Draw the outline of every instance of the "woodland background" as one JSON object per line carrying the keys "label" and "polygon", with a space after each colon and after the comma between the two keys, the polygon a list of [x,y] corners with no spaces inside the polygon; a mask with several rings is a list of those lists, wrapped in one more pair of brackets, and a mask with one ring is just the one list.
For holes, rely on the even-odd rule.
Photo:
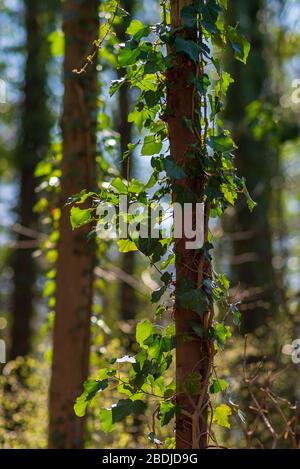
{"label": "woodland background", "polygon": [[[226,66],[235,81],[229,89],[224,120],[232,130],[239,148],[236,161],[239,173],[246,177],[249,192],[258,205],[251,214],[242,199],[228,209],[222,221],[212,224],[215,240],[214,264],[231,279],[230,294],[239,307],[242,317],[241,329],[236,328],[217,364],[223,378],[229,383],[233,400],[240,406],[240,414],[236,419],[233,415],[215,430],[220,444],[229,447],[295,447],[298,441],[299,366],[282,353],[283,346],[300,337],[300,201],[299,130],[300,108],[300,6],[297,0],[245,0],[231,2],[229,13],[232,22],[237,23],[252,45],[247,66],[234,63],[228,56]],[[58,0],[0,0],[0,78],[6,83],[6,102],[0,104],[0,337],[6,344],[7,362],[1,366],[0,385],[0,448],[47,448],[48,422],[48,395],[52,360],[56,353],[69,354],[63,334],[53,346],[52,338],[57,291],[62,293],[60,307],[68,314],[68,295],[77,301],[78,281],[71,259],[61,261],[70,267],[66,277],[55,280],[61,199],[62,126],[66,125],[64,119],[76,119],[76,111],[70,106],[62,117],[63,86],[68,77],[62,74],[64,39],[62,29],[63,3]],[[106,358],[134,353],[135,321],[153,317],[154,309],[150,301],[151,292],[159,287],[159,275],[138,252],[120,253],[113,244],[100,242],[97,246],[95,291],[93,299],[86,297],[92,312],[91,324],[90,375],[95,376]],[[115,48],[116,38],[112,34],[99,50],[98,83],[90,82],[91,94],[97,92],[96,120],[97,124],[97,178],[109,172],[127,177],[127,166],[122,163],[122,155],[138,131],[137,126],[127,120],[136,95],[125,88],[109,97],[110,81],[122,77],[122,69],[117,69]],[[87,448],[120,448],[154,446],[146,439],[152,428],[152,413],[148,410],[142,418],[130,418],[116,425],[112,433],[105,433],[99,426],[97,402],[89,408],[84,443]],[[123,7],[145,24],[159,21],[160,5],[154,0],[124,0]],[[150,169],[150,158],[141,159],[136,149],[132,158],[131,175],[146,180]],[[79,355],[85,351],[79,348],[75,363],[70,359],[69,374],[57,378],[68,393],[68,384],[82,364]],[[157,437],[172,444],[173,426],[165,426]],[[125,40],[125,28],[121,24],[114,27],[119,42]],[[85,57],[79,55],[75,60],[79,67]],[[105,23],[106,17],[103,9],[99,19]],[[107,406],[111,405],[111,396],[106,396]],[[96,26],[89,33],[92,42]],[[80,185],[74,189],[72,193],[80,192]]]}

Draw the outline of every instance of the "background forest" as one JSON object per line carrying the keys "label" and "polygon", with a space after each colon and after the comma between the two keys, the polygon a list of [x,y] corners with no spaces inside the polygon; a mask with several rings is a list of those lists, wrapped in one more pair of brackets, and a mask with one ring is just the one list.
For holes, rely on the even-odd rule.
{"label": "background forest", "polygon": [[[1,345],[0,392],[0,448],[196,448],[201,447],[256,448],[299,448],[300,335],[300,160],[300,3],[296,0],[242,0],[170,1],[174,8],[180,8],[179,20],[167,1],[149,0],[0,0],[0,333]],[[169,195],[189,201],[177,180],[187,179],[186,189],[194,193],[202,173],[206,209],[207,232],[203,251],[196,254],[202,277],[196,288],[184,281],[190,260],[178,245],[175,258],[171,240],[143,243],[134,233],[128,241],[97,237],[95,207],[104,200],[116,206],[116,196],[125,192],[135,201],[167,202]],[[168,113],[176,97],[176,82],[188,81],[195,71],[192,118],[182,114],[186,131],[194,135],[188,157],[189,176],[184,173],[180,163],[182,142],[176,143],[176,118]],[[201,172],[194,162],[197,151],[211,161],[223,161],[221,170],[209,162]],[[182,109],[192,112],[188,104],[191,85],[177,97]],[[190,367],[180,394],[178,367]],[[205,330],[205,317],[214,302],[214,322]],[[200,395],[205,404],[197,414],[191,411]],[[207,353],[207,361],[198,372],[197,361]],[[185,422],[196,414],[197,424]],[[177,338],[180,327],[183,340]],[[174,431],[176,418],[177,444]]]}

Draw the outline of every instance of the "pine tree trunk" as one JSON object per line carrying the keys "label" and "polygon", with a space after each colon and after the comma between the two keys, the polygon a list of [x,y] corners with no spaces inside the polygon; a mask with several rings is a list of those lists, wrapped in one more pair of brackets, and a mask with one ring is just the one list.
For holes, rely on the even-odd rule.
{"label": "pine tree trunk", "polygon": [[55,317],[52,375],[50,387],[50,410],[49,443],[50,448],[82,448],[84,444],[84,432],[85,420],[76,417],[73,408],[76,397],[80,395],[83,383],[88,375],[90,336],[90,320],[93,296],[94,244],[87,241],[87,235],[92,227],[88,226],[75,231],[71,230],[69,208],[62,206],[68,198],[84,189],[90,190],[95,188],[96,121],[97,115],[97,73],[95,64],[89,66],[86,72],[79,75],[71,72],[81,65],[92,46],[93,41],[98,38],[98,0],[66,0],[64,4],[64,22],[63,27],[66,42],[64,68],[65,88],[62,119],[63,147],[61,200],[62,208],[58,249],[56,303],[56,319]]}
{"label": "pine tree trunk", "polygon": [[[200,321],[199,317],[194,311],[181,307],[178,300],[178,290],[183,280],[190,279],[199,288],[201,287],[205,276],[210,274],[211,268],[203,253],[198,251],[185,249],[186,238],[175,240],[176,268],[176,303],[174,312],[176,329],[176,361],[177,403],[182,410],[177,417],[176,426],[176,445],[178,449],[203,449],[207,447],[208,435],[208,380],[210,376],[213,353],[213,347],[210,339],[196,337],[191,331],[190,320]],[[173,66],[168,75],[168,111],[171,115],[167,118],[172,156],[181,167],[185,168],[187,174],[189,164],[186,153],[190,146],[196,143],[194,135],[184,124],[184,117],[192,119],[193,87],[189,81],[190,72],[195,76],[195,66],[186,56],[178,55]],[[192,0],[171,0],[171,24],[174,29],[180,24],[180,12],[183,6],[192,4]],[[182,185],[186,188],[199,195],[199,202],[203,194],[203,178],[197,178],[190,175],[183,180]],[[198,395],[187,395],[186,384],[190,376],[198,374],[201,384]],[[205,334],[211,320],[212,311],[207,311],[202,318],[202,326]],[[206,206],[205,226],[204,231],[207,239],[208,214],[209,210]],[[189,336],[189,340],[185,339]]]}
{"label": "pine tree trunk", "polygon": [[[24,0],[25,14],[26,44],[27,58],[25,67],[24,86],[24,100],[21,110],[21,129],[20,142],[16,152],[16,166],[20,176],[20,188],[19,201],[17,209],[17,220],[20,225],[33,230],[37,229],[37,215],[33,210],[36,200],[34,171],[37,164],[46,154],[48,150],[51,125],[51,119],[47,104],[48,95],[47,88],[47,64],[50,58],[49,46],[47,42],[47,35],[49,31],[50,15],[47,14],[48,23],[46,26],[41,16],[46,14],[39,0]],[[36,263],[32,255],[33,249],[24,249],[18,248],[18,242],[31,240],[22,234],[18,234],[16,241],[17,247],[12,256],[11,262],[14,274],[13,279],[14,290],[12,298],[12,313],[11,342],[9,358],[14,359],[19,356],[26,356],[30,351],[34,308],[36,273]]]}

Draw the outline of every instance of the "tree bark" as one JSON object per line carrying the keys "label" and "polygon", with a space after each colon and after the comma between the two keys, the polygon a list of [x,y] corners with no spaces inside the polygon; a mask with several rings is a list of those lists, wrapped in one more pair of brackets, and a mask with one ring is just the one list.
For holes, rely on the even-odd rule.
{"label": "tree bark", "polygon": [[[126,82],[121,88],[119,92],[119,117],[118,128],[120,136],[120,144],[121,168],[123,178],[129,180],[132,174],[132,160],[125,159],[123,158],[124,154],[128,149],[128,145],[132,140],[132,123],[128,121],[128,116],[130,112],[130,90],[128,85]],[[120,288],[120,319],[126,322],[135,319],[136,313],[136,295],[133,287],[121,281]],[[126,42],[126,30],[131,20],[135,2],[135,0],[122,0],[121,5],[129,14],[127,22],[125,17],[116,30],[119,42]],[[133,277],[135,265],[136,256],[134,252],[129,252],[122,255],[122,270]],[[123,77],[125,72],[123,69],[118,69],[118,79]]]}
{"label": "tree bark", "polygon": [[[186,238],[175,239],[176,269],[176,300],[174,313],[176,329],[176,379],[177,385],[176,402],[182,409],[176,420],[176,445],[178,449],[203,449],[207,447],[208,435],[208,381],[210,376],[213,353],[213,344],[205,335],[212,319],[212,309],[204,314],[201,319],[194,311],[183,308],[178,301],[178,290],[182,282],[187,279],[193,281],[197,288],[201,288],[204,278],[211,275],[211,267],[203,252],[186,249]],[[180,184],[198,195],[198,201],[202,202],[204,177],[196,177],[188,173],[189,161],[185,153],[197,142],[195,136],[184,124],[184,117],[191,119],[193,111],[194,90],[189,79],[190,73],[196,75],[195,65],[185,55],[177,55],[173,67],[168,74],[168,123],[171,153],[177,164],[183,168],[188,176]],[[192,4],[192,0],[171,0],[171,24],[174,29],[181,24],[180,13],[183,6]],[[198,395],[189,395],[186,386],[189,377],[195,373],[199,374],[200,384]],[[204,333],[204,338],[197,337],[191,331],[190,320],[201,321]],[[209,206],[205,207],[205,239],[207,237]],[[175,194],[173,198],[176,201]]]}
{"label": "tree bark", "polygon": [[[17,220],[19,224],[26,228],[37,230],[38,220],[37,214],[33,210],[36,200],[34,171],[37,164],[47,154],[49,143],[49,138],[52,121],[48,107],[47,65],[50,58],[49,46],[47,40],[52,13],[47,12],[48,25],[43,18],[45,7],[41,7],[41,2],[37,0],[24,0],[25,13],[26,47],[27,55],[24,78],[24,99],[21,110],[21,128],[20,142],[16,151],[15,164],[20,176],[20,190],[17,211]],[[32,321],[34,314],[34,300],[36,296],[35,287],[37,271],[36,263],[32,255],[33,249],[22,249],[17,247],[12,256],[11,262],[13,270],[13,281],[14,289],[12,297],[12,307],[11,342],[10,346],[9,359],[13,360],[17,357],[27,355],[30,351],[32,331]],[[20,233],[16,238],[16,243],[31,240]]]}
{"label": "tree bark", "polygon": [[66,0],[64,4],[64,20],[63,27],[66,42],[65,49],[64,71],[65,85],[62,122],[63,146],[61,199],[62,211],[60,225],[60,239],[58,245],[56,300],[56,313],[53,342],[53,358],[49,410],[50,414],[49,435],[49,448],[82,448],[84,444],[84,435],[85,419],[76,418],[73,408],[74,402],[82,391],[82,385],[88,376],[90,337],[90,320],[93,297],[94,243],[86,240],[91,227],[86,226],[72,232],[70,224],[70,209],[63,206],[69,197],[84,189],[95,190],[96,125],[97,117],[97,77],[96,64],[89,65],[86,72],[79,75],[71,71],[80,66],[91,49],[94,40],[98,38],[98,0]]}

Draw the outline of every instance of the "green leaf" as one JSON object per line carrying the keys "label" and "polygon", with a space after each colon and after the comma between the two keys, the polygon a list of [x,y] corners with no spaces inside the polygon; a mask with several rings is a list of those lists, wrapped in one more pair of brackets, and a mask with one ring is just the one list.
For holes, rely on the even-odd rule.
{"label": "green leaf", "polygon": [[168,424],[174,416],[178,413],[179,409],[179,407],[169,402],[162,402],[160,406],[159,414],[159,418],[161,422],[161,425],[164,426]]}
{"label": "green leaf", "polygon": [[73,231],[74,230],[92,221],[93,220],[93,216],[92,215],[93,209],[81,209],[78,207],[72,207],[71,212],[71,216],[70,218]]}
{"label": "green leaf", "polygon": [[140,414],[144,412],[146,408],[146,404],[143,401],[139,400],[135,400],[133,401],[129,399],[124,399],[126,400],[119,400],[117,404],[117,405],[112,407],[112,420],[113,424],[119,422],[123,420],[128,416],[134,414]]}
{"label": "green leaf", "polygon": [[246,182],[244,178],[242,178],[241,181],[242,185],[242,189],[245,197],[246,197],[247,204],[250,211],[252,212],[257,205],[257,204],[252,198],[250,195],[246,185]]}
{"label": "green leaf", "polygon": [[189,375],[188,375],[186,379],[185,386],[184,386],[187,393],[194,396],[200,394],[201,388],[201,377],[199,373],[200,372],[194,372]]}
{"label": "green leaf", "polygon": [[233,413],[230,407],[225,404],[220,405],[214,409],[213,414],[213,422],[214,422],[221,426],[226,428],[230,428],[229,416]]}
{"label": "green leaf", "polygon": [[137,343],[141,346],[143,346],[145,340],[152,335],[154,329],[152,323],[148,320],[144,320],[143,322],[139,322],[137,325],[136,330],[136,339]]}
{"label": "green leaf", "polygon": [[202,289],[198,288],[196,289],[192,287],[188,279],[186,279],[181,281],[180,285],[177,291],[177,299],[181,307],[185,309],[190,309],[194,311],[201,316],[207,309],[208,305],[208,301],[207,297],[205,293]]}
{"label": "green leaf", "polygon": [[241,323],[241,314],[237,306],[237,304],[231,304],[231,306],[230,307],[233,320],[234,325],[237,325],[235,326],[240,327]]}
{"label": "green leaf", "polygon": [[243,34],[240,33],[236,28],[230,27],[228,29],[228,37],[231,43],[233,49],[235,53],[235,57],[240,61],[246,64],[247,60],[250,50],[250,44]]}
{"label": "green leaf", "polygon": [[167,286],[166,285],[153,292],[151,296],[151,302],[153,303],[157,303],[161,298],[166,291],[167,290]]}
{"label": "green leaf", "polygon": [[193,331],[198,337],[202,338],[204,334],[203,328],[200,322],[198,321],[194,321],[194,320],[190,322]]}
{"label": "green leaf", "polygon": [[181,17],[183,25],[189,28],[193,28],[196,26],[197,18],[197,12],[196,8],[192,5],[187,5],[189,6],[184,6],[181,11]]}
{"label": "green leaf", "polygon": [[160,153],[160,152],[162,148],[162,142],[156,140],[155,136],[151,135],[145,137],[143,146],[141,152],[143,156],[151,156]]}
{"label": "green leaf", "polygon": [[105,432],[110,432],[113,430],[112,411],[111,409],[100,409],[100,417],[99,415],[102,430]]}
{"label": "green leaf", "polygon": [[129,26],[126,31],[126,33],[132,36],[134,36],[137,41],[140,41],[141,38],[149,35],[150,31],[150,30],[149,26],[145,26],[142,22],[136,19],[135,19],[133,20],[132,20]]}
{"label": "green leaf", "polygon": [[115,178],[111,183],[112,188],[113,187],[120,193],[126,194],[128,192],[128,188],[126,184],[124,183],[122,179],[118,177],[119,178]]}
{"label": "green leaf", "polygon": [[186,54],[191,59],[195,62],[198,63],[200,59],[200,54],[202,51],[201,47],[196,43],[194,41],[185,39],[181,37],[176,37],[175,42],[175,47],[177,52]]}
{"label": "green leaf", "polygon": [[182,179],[186,177],[184,170],[179,166],[177,164],[171,156],[168,156],[163,160],[164,168],[166,172],[168,177],[172,179]]}
{"label": "green leaf", "polygon": [[222,323],[216,323],[214,327],[213,334],[214,338],[215,338],[217,343],[222,350],[228,338],[230,338],[232,335],[230,326],[226,326]]}
{"label": "green leaf", "polygon": [[86,412],[86,408],[90,400],[92,400],[95,395],[100,391],[105,390],[108,386],[108,378],[103,380],[89,380],[84,383],[84,391],[81,396],[77,398],[74,407],[75,414],[79,417],[83,417]]}
{"label": "green leaf", "polygon": [[138,249],[135,243],[129,239],[119,239],[117,243],[119,251],[119,252],[123,253],[134,252],[132,251],[137,251]]}
{"label": "green leaf", "polygon": [[48,36],[48,40],[50,44],[51,50],[52,55],[55,57],[63,56],[64,52],[65,44],[64,34],[62,30],[58,30],[53,32]]}
{"label": "green leaf", "polygon": [[209,392],[213,394],[216,394],[222,392],[228,388],[228,384],[226,380],[222,379],[213,379]]}
{"label": "green leaf", "polygon": [[214,136],[210,137],[207,141],[208,146],[214,150],[214,151],[224,153],[231,152],[236,148],[234,143],[231,137],[224,134],[222,134],[218,136]]}

